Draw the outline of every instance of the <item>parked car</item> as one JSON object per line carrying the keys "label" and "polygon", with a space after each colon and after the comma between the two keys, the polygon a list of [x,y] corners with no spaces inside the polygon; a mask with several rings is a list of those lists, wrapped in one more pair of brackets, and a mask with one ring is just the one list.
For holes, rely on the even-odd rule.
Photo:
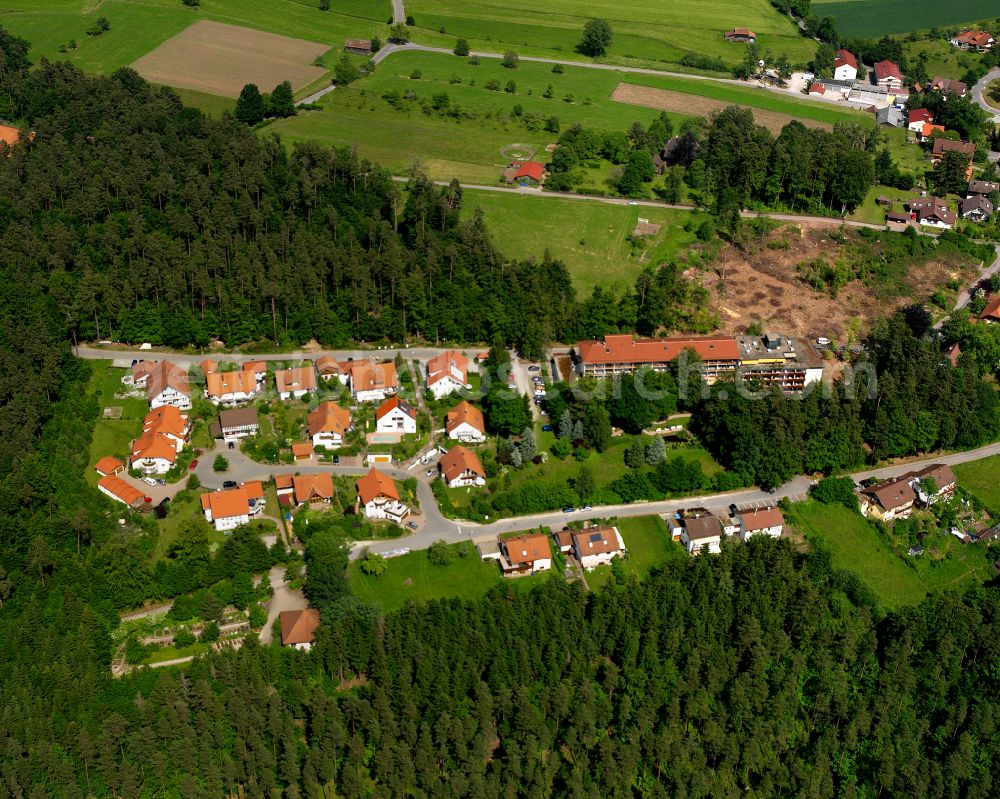
{"label": "parked car", "polygon": [[537,365],[531,365],[527,368],[529,372],[539,372],[541,371],[541,367]]}
{"label": "parked car", "polygon": [[156,479],[148,476],[142,478],[142,482],[148,485],[153,486],[159,485]]}
{"label": "parked car", "polygon": [[229,442],[228,443],[228,449],[232,450],[235,449],[235,442],[231,441]]}
{"label": "parked car", "polygon": [[571,506],[567,506],[562,509],[564,513],[572,513],[576,511],[575,507]]}
{"label": "parked car", "polygon": [[167,484],[165,479],[159,478],[156,481],[158,485],[163,486]]}
{"label": "parked car", "polygon": [[822,346],[827,346],[831,344],[831,340],[826,337],[818,337],[816,340],[816,344]]}
{"label": "parked car", "polygon": [[427,471],[426,469],[426,477],[430,477],[434,476],[436,470],[432,469],[428,469]]}
{"label": "parked car", "polygon": [[553,430],[553,426],[551,424],[547,424],[542,427],[543,432],[550,432]]}
{"label": "parked car", "polygon": [[228,480],[223,482],[223,489],[232,489],[237,487],[237,482],[232,480]]}
{"label": "parked car", "polygon": [[416,522],[411,521],[407,523],[407,526],[412,529],[415,530],[419,527],[418,526]]}
{"label": "parked car", "polygon": [[190,462],[188,469],[193,471],[198,466],[199,460],[195,459]]}
{"label": "parked car", "polygon": [[333,465],[339,465],[340,461],[340,456],[338,455],[333,455],[332,460]]}
{"label": "parked car", "polygon": [[592,506],[590,505],[583,505],[580,510],[583,511],[588,511],[592,510]]}

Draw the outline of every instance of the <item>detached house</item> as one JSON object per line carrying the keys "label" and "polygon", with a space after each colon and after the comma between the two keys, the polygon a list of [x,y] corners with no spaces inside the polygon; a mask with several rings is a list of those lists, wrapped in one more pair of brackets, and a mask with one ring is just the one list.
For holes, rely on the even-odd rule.
{"label": "detached house", "polygon": [[395,396],[382,403],[376,411],[376,432],[383,433],[415,434],[417,430],[416,412],[410,404],[399,396]]}
{"label": "detached house", "polygon": [[948,208],[946,200],[933,196],[912,199],[908,204],[909,209],[914,219],[922,225],[944,229],[952,228],[956,220],[956,214]]}
{"label": "detached house", "polygon": [[986,305],[978,317],[979,321],[990,324],[1000,323],[1000,293],[989,299]]}
{"label": "detached house", "polygon": [[308,609],[280,611],[279,615],[282,645],[291,647],[301,651],[309,651],[315,639],[315,633],[320,623],[320,617],[317,609],[307,608]]}
{"label": "detached house", "polygon": [[605,526],[595,527],[593,526],[572,534],[572,548],[575,555],[584,569],[591,571],[596,567],[610,563],[615,558],[623,555],[626,551],[626,547],[617,527]]}
{"label": "detached house", "polygon": [[455,350],[448,350],[428,360],[427,365],[427,389],[436,399],[440,399],[449,394],[459,390],[471,388],[467,380],[468,364],[468,358],[460,352]]}
{"label": "detached house", "polygon": [[875,81],[877,85],[889,90],[897,90],[902,88],[903,84],[903,76],[899,67],[894,62],[887,60],[877,62],[874,66],[875,76]]}
{"label": "detached house", "polygon": [[393,479],[373,468],[365,476],[359,479],[356,485],[359,511],[362,507],[368,519],[386,519],[400,525],[409,513],[409,508],[401,500],[396,486]]}
{"label": "detached house", "polygon": [[162,406],[149,412],[144,420],[142,434],[131,444],[129,459],[130,467],[141,471],[146,474],[161,474],[170,470],[176,462],[178,453],[183,449],[190,429],[187,417],[174,406]]}
{"label": "detached house", "polygon": [[172,406],[181,410],[189,410],[192,406],[190,389],[187,371],[167,361],[163,361],[157,364],[146,376],[144,381],[150,406],[154,409],[165,406]]}
{"label": "detached house", "polygon": [[306,429],[314,447],[324,446],[328,449],[337,449],[343,444],[344,438],[351,428],[351,416],[349,411],[341,407],[336,403],[328,400],[323,402],[308,414]]}
{"label": "detached house", "polygon": [[262,484],[258,481],[250,481],[236,488],[201,495],[201,506],[207,522],[212,523],[217,531],[231,530],[242,524],[248,523],[251,517],[261,513],[265,504]]}
{"label": "detached house", "polygon": [[858,63],[856,57],[851,52],[841,49],[836,52],[833,80],[844,81],[852,81],[857,78],[858,70]]}
{"label": "detached house", "polygon": [[323,381],[329,381],[336,378],[342,385],[346,385],[349,381],[352,362],[350,361],[341,362],[330,356],[323,356],[316,359],[315,364],[320,377]]}
{"label": "detached house", "polygon": [[724,37],[726,41],[740,43],[754,43],[757,37],[753,31],[747,28],[734,28],[724,33]]}
{"label": "detached house", "polygon": [[907,129],[919,134],[923,131],[924,125],[933,123],[933,117],[930,111],[925,108],[917,108],[909,111],[907,117]]}
{"label": "detached house", "polygon": [[221,410],[219,414],[219,433],[224,440],[229,442],[238,440],[256,435],[259,429],[257,410],[251,407]]}
{"label": "detached house", "polygon": [[452,487],[481,486],[485,484],[486,478],[485,471],[477,455],[461,445],[456,445],[439,459],[438,467],[441,478],[445,484]]}
{"label": "detached house", "polygon": [[992,201],[985,196],[976,194],[964,199],[960,203],[960,211],[962,218],[978,223],[989,220],[993,213],[994,209]]}
{"label": "detached house", "polygon": [[310,366],[296,367],[275,371],[276,388],[280,398],[284,400],[301,398],[310,392],[315,392],[317,385],[314,368]]}
{"label": "detached house", "polygon": [[963,81],[937,76],[928,85],[928,89],[936,91],[947,92],[952,92],[962,97],[966,96],[967,90],[967,86]]}
{"label": "detached house", "polygon": [[445,427],[446,433],[450,439],[474,443],[482,443],[485,439],[485,427],[483,413],[469,402],[464,400],[447,413]]}
{"label": "detached house", "polygon": [[721,541],[724,533],[722,524],[718,517],[703,508],[680,510],[668,523],[675,539],[679,540],[691,556],[705,551],[715,555],[721,552]]}
{"label": "detached house", "polygon": [[309,504],[330,504],[335,492],[332,475],[329,471],[305,475],[295,475],[291,477],[292,491],[296,504],[300,505]]}
{"label": "detached house", "polygon": [[951,44],[961,50],[972,50],[976,52],[985,52],[991,49],[995,43],[994,37],[989,33],[979,30],[971,30],[963,32],[952,37],[950,41]]}
{"label": "detached house", "polygon": [[541,533],[531,533],[499,540],[500,555],[499,560],[504,575],[515,575],[533,573],[547,570],[551,568],[552,558],[548,537]]}
{"label": "detached house", "polygon": [[995,192],[1000,192],[1000,183],[990,181],[976,180],[971,180],[968,185],[966,197],[974,195],[989,195]]}
{"label": "detached house", "polygon": [[781,511],[775,507],[741,511],[738,515],[740,525],[739,534],[744,541],[758,535],[764,535],[774,538],[779,538],[783,529],[784,521]]}
{"label": "detached house", "polygon": [[206,376],[206,384],[205,397],[215,405],[233,406],[245,403],[254,399],[258,394],[260,387],[253,372],[240,370],[225,372],[209,372]]}
{"label": "detached house", "polygon": [[397,391],[399,386],[395,363],[391,361],[376,363],[367,360],[352,363],[349,377],[350,389],[356,401],[361,402],[375,402],[383,400]]}

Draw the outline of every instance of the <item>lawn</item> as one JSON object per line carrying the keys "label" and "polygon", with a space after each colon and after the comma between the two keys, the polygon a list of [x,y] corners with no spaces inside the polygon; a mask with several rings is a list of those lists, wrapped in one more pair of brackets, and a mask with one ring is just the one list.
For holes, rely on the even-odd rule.
{"label": "lawn", "polygon": [[[909,563],[903,559],[910,556],[896,554],[874,526],[857,513],[838,505],[824,505],[810,501],[794,504],[788,516],[789,523],[802,531],[807,539],[824,541],[832,552],[835,566],[855,572],[874,592],[881,606],[888,610],[916,604],[934,590],[960,589],[965,585],[987,579],[991,573],[985,547],[965,545],[945,532],[923,542],[928,552]],[[931,556],[931,549],[936,550],[937,558]]]}
{"label": "lawn", "polygon": [[[654,568],[675,560],[685,560],[689,557],[683,547],[671,540],[666,524],[662,518],[654,515],[650,516],[620,519],[611,523],[617,527],[623,538],[628,554],[622,563],[626,573],[641,579],[647,576]],[[608,583],[612,574],[612,565],[597,568],[586,576],[588,586],[593,590],[598,590]]]}
{"label": "lawn", "polygon": [[[481,560],[472,542],[463,542],[452,547],[456,555],[448,565],[440,566],[432,564],[423,550],[387,560],[385,573],[377,577],[364,575],[357,560],[349,565],[348,576],[353,592],[362,600],[388,611],[399,609],[407,600],[424,601],[435,599],[456,597],[475,599],[484,595],[494,586],[504,581],[496,562]],[[520,589],[529,589],[543,579],[559,579],[550,574],[542,574],[518,578],[509,582]]]}
{"label": "lawn", "polygon": [[904,47],[909,64],[914,64],[919,53],[926,53],[928,57],[926,68],[928,74],[931,78],[942,76],[960,80],[967,70],[981,63],[981,55],[970,52],[964,52],[951,45],[948,36],[943,33],[932,39],[922,39],[912,42],[905,42]]}
{"label": "lawn", "polygon": [[957,465],[953,467],[959,485],[977,497],[988,510],[996,517],[1000,517],[1000,470],[1000,455],[986,458]]}
{"label": "lawn", "polygon": [[811,12],[818,20],[828,15],[835,18],[839,33],[849,37],[874,37],[945,26],[954,26],[997,17],[998,9],[995,0],[954,0],[944,4],[936,0],[833,0],[828,2],[812,3]]}
{"label": "lawn", "polygon": [[448,0],[408,0],[405,11],[413,16],[417,27],[414,38],[423,43],[453,44],[456,37],[468,38],[474,49],[496,52],[512,48],[523,54],[554,54],[567,59],[583,58],[575,52],[585,21],[596,16],[608,20],[615,34],[606,59],[613,62],[678,62],[683,55],[690,52],[718,57],[733,65],[742,59],[744,47],[724,41],[723,32],[737,26],[751,27],[758,35],[758,43],[776,54],[785,53],[794,61],[807,62],[815,51],[815,43],[799,35],[790,19],[781,16],[767,0],[674,0],[668,3],[651,0],[637,0],[625,7],[606,0],[543,0],[529,3],[523,0],[498,4],[480,0],[455,3]]}
{"label": "lawn", "polygon": [[[111,368],[109,360],[91,361],[92,374],[88,391],[97,398],[101,413],[105,407],[122,407],[121,419],[105,419],[100,415],[96,423],[91,443],[89,462],[91,466],[104,456],[113,455],[122,459],[126,458],[131,441],[141,432],[141,422],[148,411],[148,403],[142,398],[115,399],[115,394],[123,390],[121,378],[128,370]],[[89,483],[95,484],[100,477],[89,467],[85,476]]]}
{"label": "lawn", "polygon": [[[198,519],[204,520],[200,502],[200,495],[205,491],[195,492],[182,491],[168,504],[169,510],[168,515],[162,520],[157,523],[159,530],[159,535],[151,557],[151,563],[165,557],[178,534],[181,525],[185,520]],[[204,522],[205,528],[209,542],[213,549],[222,543],[226,539],[224,533],[215,530],[214,526]]]}
{"label": "lawn", "polygon": [[[688,221],[700,222],[700,217],[689,212],[649,207],[633,207],[585,201],[473,191],[463,193],[463,213],[470,215],[480,209],[494,239],[505,253],[512,257],[540,256],[546,251],[567,265],[579,296],[589,295],[595,286],[631,287],[644,267],[670,259],[696,240],[695,233],[683,230]],[[634,250],[629,238],[639,217],[662,226],[661,232],[640,249]]]}

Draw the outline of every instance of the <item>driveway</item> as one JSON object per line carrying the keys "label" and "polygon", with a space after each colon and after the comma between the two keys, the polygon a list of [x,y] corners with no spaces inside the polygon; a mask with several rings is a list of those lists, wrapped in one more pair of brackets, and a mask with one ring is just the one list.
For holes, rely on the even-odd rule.
{"label": "driveway", "polygon": [[284,568],[280,566],[273,566],[269,573],[273,594],[267,605],[268,611],[268,618],[259,635],[260,642],[266,645],[271,643],[273,638],[272,631],[273,624],[283,610],[300,610],[308,608],[308,603],[302,591],[290,589],[284,581]]}

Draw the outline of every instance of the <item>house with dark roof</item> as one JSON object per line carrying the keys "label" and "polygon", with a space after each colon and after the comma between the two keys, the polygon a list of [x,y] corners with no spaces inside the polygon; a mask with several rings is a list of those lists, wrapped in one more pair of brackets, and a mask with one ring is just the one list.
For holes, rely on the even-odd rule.
{"label": "house with dark roof", "polygon": [[933,196],[914,198],[908,202],[908,207],[914,219],[922,225],[942,229],[947,229],[953,226],[957,218],[955,212],[950,210],[946,200]]}
{"label": "house with dark roof", "polygon": [[370,56],[373,51],[371,40],[354,38],[350,38],[346,40],[344,50],[349,53],[366,56]]}
{"label": "house with dark roof", "polygon": [[726,41],[740,43],[755,43],[757,36],[752,30],[746,28],[734,28],[724,33],[724,37]]}
{"label": "house with dark roof", "polygon": [[978,180],[971,180],[968,185],[966,196],[979,195],[989,195],[995,192],[1000,192],[1000,183],[990,181]]}
{"label": "house with dark roof", "polygon": [[717,516],[703,508],[680,509],[668,522],[668,527],[672,533],[672,537],[680,542],[691,555],[695,555],[705,551],[711,554],[718,554],[721,550],[721,541],[724,534],[723,523]]}
{"label": "house with dark roof", "polygon": [[967,92],[967,86],[964,82],[940,76],[936,76],[927,86],[928,90],[944,92],[952,92],[960,96],[965,96]]}
{"label": "house with dark roof", "polygon": [[256,435],[259,429],[257,409],[252,407],[225,409],[219,412],[219,434],[226,442],[235,441]]}
{"label": "house with dark roof", "polygon": [[949,466],[940,463],[930,465],[918,470],[909,472],[892,479],[876,483],[859,491],[859,499],[862,515],[869,515],[886,522],[909,516],[915,506],[919,505],[925,507],[952,496],[957,486],[955,475]]}
{"label": "house with dark roof", "polygon": [[993,213],[994,209],[992,201],[983,195],[977,194],[966,198],[960,202],[960,211],[962,218],[978,223],[984,222],[989,220]]}

